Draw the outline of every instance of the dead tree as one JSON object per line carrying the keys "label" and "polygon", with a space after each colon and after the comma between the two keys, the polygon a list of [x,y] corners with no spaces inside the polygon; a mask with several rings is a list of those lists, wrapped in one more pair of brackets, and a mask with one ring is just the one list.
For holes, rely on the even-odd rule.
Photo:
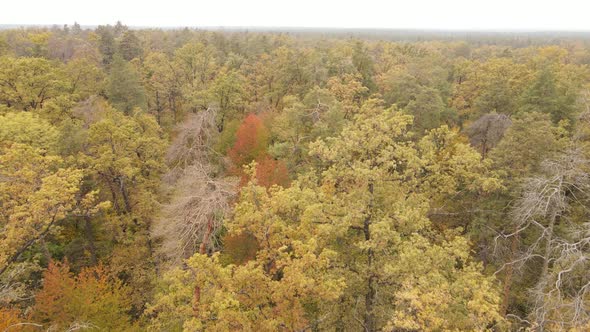
{"label": "dead tree", "polygon": [[489,150],[493,148],[497,145],[512,122],[508,116],[503,114],[490,113],[484,115],[474,122],[467,128],[467,132],[470,139],[471,145],[479,149],[483,159],[485,159]]}
{"label": "dead tree", "polygon": [[197,252],[205,253],[209,249],[215,249],[217,243],[215,239],[222,226],[225,215],[229,210],[232,199],[236,193],[237,180],[217,177],[212,161],[212,152],[211,145],[216,132],[215,121],[216,114],[213,108],[191,115],[178,127],[176,136],[172,143],[167,155],[170,170],[165,179],[167,184],[173,188],[170,203],[163,205],[162,216],[154,228],[154,235],[161,239],[163,252],[168,260],[177,263]]}
{"label": "dead tree", "polygon": [[176,182],[176,190],[170,203],[165,205],[163,211],[163,219],[158,228],[158,233],[163,239],[162,248],[167,256],[178,259],[188,258],[196,252],[206,253],[208,247],[216,248],[215,236],[222,227],[225,214],[229,211],[231,199],[236,194],[236,181],[225,179],[217,179],[212,177],[207,168],[197,165],[193,165],[184,170],[183,174]]}
{"label": "dead tree", "polygon": [[213,152],[211,145],[217,132],[215,128],[216,111],[213,109],[209,109],[196,113],[191,113],[187,116],[186,120],[179,124],[176,130],[176,134],[167,152],[166,159],[170,169],[165,179],[171,184],[179,178],[185,170],[194,165],[208,165],[211,163],[210,156]]}
{"label": "dead tree", "polygon": [[517,239],[526,239],[526,243],[517,254],[513,255],[514,259],[504,264],[503,269],[518,269],[535,262],[541,265],[535,287],[530,289],[532,310],[530,320],[533,329],[538,331],[551,330],[567,330],[587,324],[590,320],[590,274],[587,273],[590,260],[590,229],[587,223],[581,223],[570,215],[574,206],[585,209],[590,192],[590,178],[588,174],[590,163],[579,149],[572,149],[556,160],[543,162],[543,172],[538,176],[528,179],[525,183],[522,196],[518,199],[511,214],[512,223],[510,232],[500,235],[497,239],[508,239],[512,244],[512,250],[517,250],[512,241],[523,242]]}

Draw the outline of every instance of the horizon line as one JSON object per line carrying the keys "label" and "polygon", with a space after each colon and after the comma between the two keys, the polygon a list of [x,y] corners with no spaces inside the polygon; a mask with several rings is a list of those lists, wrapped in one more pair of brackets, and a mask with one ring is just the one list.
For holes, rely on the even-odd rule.
{"label": "horizon line", "polygon": [[[402,27],[340,27],[328,26],[324,27],[320,26],[288,26],[254,25],[130,25],[122,23],[127,27],[133,29],[191,29],[214,30],[222,30],[226,29],[231,30],[280,30],[284,31],[293,30],[323,30],[346,31],[380,31],[403,32],[465,32],[488,33],[590,33],[590,29],[562,29],[540,28],[435,28],[431,27],[423,28],[410,27],[406,28]],[[17,28],[40,27],[52,28],[53,27],[73,26],[77,21],[71,23],[0,23],[0,28]],[[99,26],[114,26],[117,22],[113,23],[99,24],[83,24],[77,23],[83,28],[95,28]]]}

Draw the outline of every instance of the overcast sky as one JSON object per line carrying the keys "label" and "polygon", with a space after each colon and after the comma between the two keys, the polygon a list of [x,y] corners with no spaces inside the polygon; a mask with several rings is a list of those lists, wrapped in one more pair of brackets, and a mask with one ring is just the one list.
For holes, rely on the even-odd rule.
{"label": "overcast sky", "polygon": [[130,26],[160,26],[164,27],[191,26],[253,26],[367,28],[512,30],[590,30],[590,0],[421,0],[360,0],[356,1],[340,0],[160,0],[93,0],[2,0],[0,7],[0,24],[70,24],[76,21],[82,25],[112,24],[119,20]]}

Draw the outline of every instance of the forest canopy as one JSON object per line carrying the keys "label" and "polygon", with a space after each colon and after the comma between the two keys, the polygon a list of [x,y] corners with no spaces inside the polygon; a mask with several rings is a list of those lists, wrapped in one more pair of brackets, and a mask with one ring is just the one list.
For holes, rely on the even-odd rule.
{"label": "forest canopy", "polygon": [[483,34],[453,37],[351,33],[177,29],[134,29],[119,22],[115,25],[13,28],[0,31],[0,331],[589,331],[590,319],[590,39],[577,35],[566,38],[533,38]]}

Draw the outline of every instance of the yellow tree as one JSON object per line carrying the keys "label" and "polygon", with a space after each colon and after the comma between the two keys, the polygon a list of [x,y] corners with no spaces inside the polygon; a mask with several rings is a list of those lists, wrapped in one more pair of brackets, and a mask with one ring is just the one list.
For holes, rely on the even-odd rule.
{"label": "yellow tree", "polygon": [[52,125],[30,113],[9,113],[0,118],[0,204],[1,208],[0,217],[0,274],[5,273],[12,263],[17,262],[23,253],[54,230],[57,223],[78,207],[81,201],[88,206],[97,192],[89,192],[87,198],[80,194],[80,184],[84,174],[83,170],[71,167],[60,157],[56,155],[58,132]]}
{"label": "yellow tree", "polygon": [[113,239],[117,244],[113,249],[110,259],[110,270],[121,277],[125,283],[131,286],[134,314],[143,310],[143,306],[150,295],[151,283],[154,277],[152,247],[149,236],[149,231],[158,206],[158,190],[160,186],[160,176],[165,168],[164,161],[165,140],[161,129],[154,118],[136,109],[131,117],[111,108],[107,108],[103,118],[90,126],[88,134],[88,167],[98,182],[98,186],[107,194],[103,199],[112,201],[115,212],[108,220]]}
{"label": "yellow tree", "polygon": [[70,84],[65,78],[61,66],[54,64],[46,59],[38,58],[22,58],[0,57],[0,105],[4,105],[10,108],[21,110],[32,110],[41,108],[46,101],[66,93]]}
{"label": "yellow tree", "polygon": [[[343,329],[349,328],[373,331],[383,328],[386,322],[397,328],[427,329],[432,324],[426,316],[440,309],[433,305],[451,306],[457,318],[446,322],[446,328],[482,330],[497,318],[497,297],[490,280],[481,274],[478,266],[469,259],[469,248],[464,239],[454,233],[433,234],[427,214],[432,204],[463,190],[490,190],[498,186],[498,181],[486,175],[485,164],[479,163],[480,156],[446,127],[435,129],[417,143],[413,143],[408,129],[412,122],[411,117],[391,109],[383,110],[373,101],[368,101],[352,123],[337,137],[313,143],[311,153],[318,158],[321,182],[319,189],[325,193],[326,200],[321,210],[324,219],[318,231],[325,244],[340,253],[336,270],[347,279],[347,287],[336,313],[336,323]],[[460,282],[469,282],[485,285],[476,291],[463,293],[451,291]],[[424,264],[424,271],[431,269],[433,280],[411,267]],[[442,292],[435,301],[427,298],[435,289]],[[466,306],[476,299],[481,299],[480,306],[476,308]],[[437,257],[449,255],[446,265],[438,262]],[[406,253],[423,260],[413,261]],[[441,287],[447,288],[446,295]]]}
{"label": "yellow tree", "polygon": [[133,116],[127,116],[113,109],[107,109],[104,118],[90,126],[88,135],[89,143],[88,151],[91,158],[91,167],[111,195],[111,199],[117,212],[134,213],[144,216],[151,216],[154,210],[154,194],[159,183],[158,178],[165,166],[163,161],[165,144],[162,131],[153,117],[135,109]]}
{"label": "yellow tree", "polygon": [[158,330],[183,329],[187,331],[201,330],[232,331],[236,330],[287,331],[301,330],[317,327],[321,319],[318,308],[329,308],[337,299],[343,285],[342,278],[327,273],[334,251],[320,248],[317,241],[311,234],[313,227],[313,215],[305,216],[305,211],[318,199],[315,191],[298,186],[286,189],[276,186],[268,190],[252,182],[242,190],[242,196],[227,226],[231,235],[248,234],[260,244],[256,258],[242,265],[223,265],[218,254],[208,257],[202,254],[196,254],[187,261],[188,270],[174,269],[164,277],[162,288],[147,313],[153,315],[151,328]]}

